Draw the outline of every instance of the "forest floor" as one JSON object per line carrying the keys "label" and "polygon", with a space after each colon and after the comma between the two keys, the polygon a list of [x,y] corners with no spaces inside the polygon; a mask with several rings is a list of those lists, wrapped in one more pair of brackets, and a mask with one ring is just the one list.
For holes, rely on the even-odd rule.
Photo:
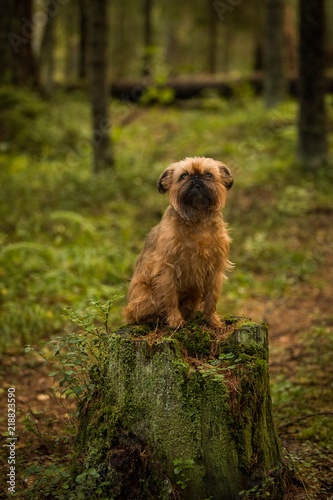
{"label": "forest floor", "polygon": [[[269,325],[271,390],[276,423],[284,450],[286,467],[296,473],[296,479],[288,485],[287,500],[330,500],[333,496],[333,413],[333,354],[333,270],[332,177],[330,169],[306,176],[294,160],[296,144],[296,107],[293,101],[268,114],[246,91],[230,103],[213,96],[168,108],[158,107],[144,108],[117,103],[113,105],[113,135],[117,160],[116,171],[93,177],[90,170],[89,109],[83,95],[60,95],[48,104],[33,95],[0,89],[2,102],[9,101],[1,113],[0,143],[3,159],[0,170],[0,346],[1,408],[7,409],[7,388],[15,387],[17,418],[17,488],[23,488],[17,498],[32,498],[27,487],[32,481],[31,473],[47,466],[41,477],[40,489],[48,487],[65,472],[72,448],[75,404],[73,400],[54,398],[52,370],[38,353],[40,340],[56,339],[70,324],[63,316],[64,308],[83,311],[89,298],[106,301],[115,295],[125,295],[131,273],[147,232],[161,217],[168,201],[155,190],[158,176],[170,162],[191,155],[222,158],[236,176],[224,214],[232,230],[231,259],[236,265],[225,285],[218,306],[218,313],[250,317],[255,321],[264,321]],[[121,308],[125,301],[121,298],[112,312],[112,329],[122,325]],[[7,415],[5,409],[0,418],[1,435],[7,430]],[[2,447],[1,470],[7,470],[7,449]],[[0,491],[7,491],[6,478],[2,474]],[[35,350],[24,353],[25,345],[31,345]],[[333,132],[332,115],[327,127]]]}
{"label": "forest floor", "polygon": [[[290,296],[274,301],[253,300],[244,304],[244,315],[263,319],[269,325],[270,353],[270,373],[274,413],[287,465],[296,472],[297,480],[287,484],[287,499],[294,500],[312,499],[331,500],[333,495],[333,453],[332,434],[333,410],[332,405],[333,369],[332,361],[333,321],[332,307],[333,285],[333,255],[330,255],[309,283],[296,286]],[[68,436],[69,441],[59,440],[71,423],[71,414],[75,409],[75,401],[70,399],[65,401],[55,396],[57,388],[49,374],[51,370],[38,355],[28,356],[13,349],[3,355],[0,376],[3,382],[0,397],[0,406],[6,408],[7,388],[15,387],[17,411],[16,432],[19,436],[16,453],[19,466],[18,486],[25,488],[29,482],[25,473],[26,468],[32,464],[49,466],[55,457],[61,458],[64,453],[70,453],[72,438]],[[5,434],[7,422],[2,418],[0,422],[0,434]],[[317,331],[318,335],[307,337],[306,332]],[[6,456],[1,468],[6,468]],[[27,423],[26,415],[30,416],[31,423]]]}

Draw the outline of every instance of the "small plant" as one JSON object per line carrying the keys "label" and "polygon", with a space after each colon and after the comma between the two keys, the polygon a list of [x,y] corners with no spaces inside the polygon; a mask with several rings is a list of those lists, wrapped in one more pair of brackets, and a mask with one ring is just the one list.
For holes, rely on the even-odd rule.
{"label": "small plant", "polygon": [[248,498],[246,499],[260,498],[262,499],[271,497],[271,493],[269,490],[269,486],[272,486],[274,482],[274,478],[272,477],[268,477],[261,481],[260,482],[260,483],[255,485],[251,488],[247,490],[243,490],[239,492],[239,498]]}
{"label": "small plant", "polygon": [[[215,381],[221,381],[225,380],[224,372],[228,372],[237,368],[239,363],[243,360],[235,354],[231,352],[226,353],[221,353],[218,359],[211,360],[206,364],[199,367],[200,372],[204,378],[211,378]],[[220,363],[225,362],[223,366]]]}
{"label": "small plant", "polygon": [[[72,322],[76,324],[79,328],[73,332],[67,333],[64,337],[58,336],[49,343],[46,349],[40,353],[47,363],[56,369],[48,374],[56,379],[61,389],[60,396],[64,395],[66,399],[71,396],[80,399],[84,397],[90,399],[90,394],[95,390],[94,378],[93,374],[95,369],[104,365],[105,355],[109,338],[108,331],[108,320],[110,311],[114,303],[119,297],[115,297],[104,304],[98,301],[92,300],[89,301],[90,306],[85,313],[80,315],[68,307],[66,311],[66,315]],[[28,345],[25,350],[26,353],[33,349]],[[96,326],[96,320],[99,320],[101,326]]]}
{"label": "small plant", "polygon": [[[99,383],[95,373],[104,369],[109,337],[109,316],[112,306],[119,297],[114,297],[104,303],[94,300],[90,300],[86,312],[81,314],[77,313],[70,308],[66,310],[66,316],[79,327],[73,332],[67,333],[64,337],[59,336],[44,346],[44,350],[40,353],[47,363],[55,369],[50,374],[58,383],[60,390],[58,394],[62,398],[74,397],[78,402],[82,400],[89,401],[94,391],[99,390]],[[93,488],[96,498],[103,497],[103,488],[107,483],[102,481],[97,471],[89,466],[88,462],[84,464],[84,470],[74,478],[68,472],[71,456],[63,454],[59,457],[54,455],[52,465],[44,465],[34,464],[26,469],[26,477],[34,479],[31,487],[22,494],[27,498],[44,498],[51,493],[56,498],[85,499],[88,491]],[[30,415],[26,415],[25,422],[25,430],[31,432],[41,440],[46,443],[51,451],[56,452],[57,440],[49,433],[45,436]],[[64,436],[63,445],[72,444]],[[28,353],[33,349],[29,346],[24,350]],[[70,424],[75,426],[75,417]],[[76,412],[72,416],[77,417]]]}
{"label": "small plant", "polygon": [[192,459],[184,459],[180,458],[182,459],[177,459],[173,460],[173,465],[175,465],[174,473],[177,475],[179,474],[181,478],[177,482],[178,486],[179,484],[181,488],[183,491],[187,486],[187,482],[190,481],[190,478],[186,478],[186,473],[189,469],[193,469],[194,467],[194,460]]}

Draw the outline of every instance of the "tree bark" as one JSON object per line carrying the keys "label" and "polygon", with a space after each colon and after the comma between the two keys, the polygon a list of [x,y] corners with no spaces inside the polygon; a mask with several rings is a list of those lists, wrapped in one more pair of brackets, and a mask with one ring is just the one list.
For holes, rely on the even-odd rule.
{"label": "tree bark", "polygon": [[144,44],[143,51],[144,49],[143,64],[143,76],[147,76],[152,72],[151,63],[151,57],[152,35],[152,12],[153,0],[144,0]]}
{"label": "tree bark", "polygon": [[287,51],[287,62],[288,74],[295,78],[298,74],[298,57],[297,53],[298,43],[297,33],[296,12],[296,8],[292,5],[286,5],[285,10],[285,31]]}
{"label": "tree bark", "polygon": [[87,73],[87,24],[88,24],[86,0],[79,0],[79,56],[78,71],[78,75],[80,80],[85,80]]}
{"label": "tree bark", "polygon": [[90,55],[89,59],[90,94],[92,113],[92,125],[93,167],[95,173],[102,171],[112,166],[114,162],[110,134],[111,125],[108,108],[108,94],[109,96],[107,53],[107,0],[89,0],[89,41]]}
{"label": "tree bark", "polygon": [[13,70],[14,52],[12,47],[8,38],[8,34],[12,33],[12,19],[14,14],[13,3],[9,0],[3,0],[0,4],[0,59],[2,63],[2,68],[0,74],[0,83],[5,85],[12,83],[13,75]]}
{"label": "tree bark", "polygon": [[224,48],[223,49],[222,60],[222,64],[223,74],[228,75],[230,67],[230,47],[232,39],[232,29],[228,23],[224,25],[223,44]]}
{"label": "tree bark", "polygon": [[32,10],[32,0],[4,0],[0,2],[0,54],[3,67],[1,73],[0,82],[9,84],[29,86],[38,86],[38,74],[37,65],[32,50],[32,40],[34,28]]}
{"label": "tree bark", "polygon": [[216,11],[213,4],[211,0],[208,0],[209,18],[209,31],[208,35],[209,39],[208,56],[208,71],[211,75],[216,73],[217,53],[217,34],[218,36],[217,23],[218,19]]}
{"label": "tree bark", "polygon": [[263,43],[262,39],[256,36],[255,38],[254,47],[253,68],[254,72],[262,72],[264,68],[263,53]]}
{"label": "tree bark", "polygon": [[54,47],[55,39],[54,35],[55,23],[56,16],[52,12],[53,0],[49,0],[47,12],[48,12],[47,21],[44,28],[43,39],[42,38],[40,57],[40,62],[41,82],[45,91],[47,95],[52,95],[54,88]]}
{"label": "tree bark", "polygon": [[267,108],[271,108],[283,101],[286,95],[285,59],[284,15],[284,0],[265,0],[266,10],[266,20],[265,27],[266,31],[265,38],[265,75],[264,94],[265,104]]}
{"label": "tree bark", "polygon": [[241,490],[248,490],[256,486],[256,493],[269,494],[276,500],[283,498],[284,488],[281,449],[272,415],[268,368],[268,334],[266,325],[252,323],[244,319],[227,318],[229,335],[224,334],[217,337],[197,320],[166,338],[157,337],[144,326],[127,327],[112,334],[104,367],[94,367],[93,383],[98,387],[92,397],[81,403],[73,473],[73,478],[82,472],[86,460],[100,475],[92,489],[103,481],[110,482],[103,489],[103,496],[121,498],[176,498],[198,500],[209,498],[216,500],[237,500]]}
{"label": "tree bark", "polygon": [[324,38],[325,27],[324,0],[300,0],[300,40],[299,65],[300,69],[299,88],[299,101],[300,105],[298,127],[298,153],[305,170],[313,170],[325,163],[327,151],[326,133],[325,92],[325,61]]}

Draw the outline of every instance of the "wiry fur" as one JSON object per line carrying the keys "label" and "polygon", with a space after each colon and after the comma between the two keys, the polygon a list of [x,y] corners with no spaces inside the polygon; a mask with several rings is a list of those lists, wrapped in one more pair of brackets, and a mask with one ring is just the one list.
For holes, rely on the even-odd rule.
{"label": "wiry fur", "polygon": [[233,181],[229,169],[222,163],[209,158],[195,157],[172,164],[160,175],[158,186],[161,193],[169,192],[170,205],[166,210],[160,223],[152,229],[148,236],[143,250],[138,259],[128,293],[128,305],[124,309],[124,316],[129,324],[151,322],[160,319],[166,320],[168,326],[175,328],[194,318],[197,310],[202,310],[206,320],[214,329],[221,326],[220,320],[216,314],[216,304],[221,290],[225,272],[230,266],[228,259],[230,239],[221,211],[225,204],[227,191],[232,185]]}

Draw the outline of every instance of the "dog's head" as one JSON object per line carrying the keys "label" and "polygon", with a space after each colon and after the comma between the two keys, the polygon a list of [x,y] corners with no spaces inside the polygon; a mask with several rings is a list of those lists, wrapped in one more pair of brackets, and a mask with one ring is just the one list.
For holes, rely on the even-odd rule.
{"label": "dog's head", "polygon": [[169,192],[170,203],[179,214],[186,220],[197,220],[210,214],[215,211],[221,210],[225,204],[227,190],[232,187],[233,181],[230,171],[226,165],[221,162],[209,158],[201,157],[194,157],[169,165],[159,178],[158,187],[160,193]]}

